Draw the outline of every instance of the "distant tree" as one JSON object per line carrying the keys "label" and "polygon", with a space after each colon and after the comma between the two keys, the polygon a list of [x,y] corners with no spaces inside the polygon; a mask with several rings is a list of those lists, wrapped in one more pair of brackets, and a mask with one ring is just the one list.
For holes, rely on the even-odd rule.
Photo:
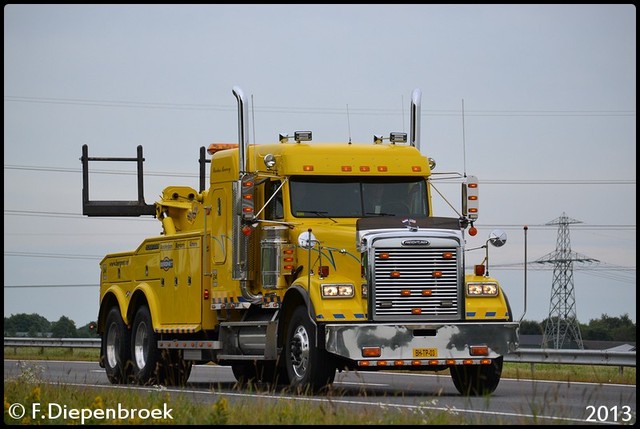
{"label": "distant tree", "polygon": [[51,328],[51,323],[46,318],[34,313],[33,314],[19,313],[20,314],[12,315],[8,318],[4,317],[4,331],[6,336],[14,336],[20,333],[24,333],[29,336],[41,336],[49,332]]}
{"label": "distant tree", "polygon": [[52,337],[57,338],[76,338],[78,334],[76,329],[75,322],[65,316],[61,316],[61,317],[58,321],[53,323],[51,327]]}
{"label": "distant tree", "polygon": [[620,317],[611,317],[604,313],[600,319],[591,319],[588,325],[581,325],[581,331],[583,339],[590,340],[621,341],[636,342],[636,326],[631,320],[627,314]]}
{"label": "distant tree", "polygon": [[613,337],[608,329],[600,324],[595,324],[594,326],[588,325],[581,325],[580,330],[581,328],[582,339],[585,340],[608,341],[613,341]]}
{"label": "distant tree", "polygon": [[16,331],[11,322],[10,318],[4,317],[4,336],[14,337],[16,335]]}
{"label": "distant tree", "polygon": [[543,335],[544,331],[540,323],[535,321],[523,320],[520,324],[520,328],[519,333],[522,335]]}

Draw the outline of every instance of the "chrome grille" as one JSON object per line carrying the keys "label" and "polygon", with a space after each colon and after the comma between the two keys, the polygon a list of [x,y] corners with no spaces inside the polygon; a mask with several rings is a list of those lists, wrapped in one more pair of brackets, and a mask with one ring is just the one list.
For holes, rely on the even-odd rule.
{"label": "chrome grille", "polygon": [[[384,248],[375,247],[374,251],[373,270],[373,320],[421,320],[454,319],[459,317],[458,268],[458,259],[457,248],[443,247],[400,248],[396,247]],[[439,277],[434,276],[434,272],[442,273]],[[450,254],[451,258],[445,258],[445,254]]]}

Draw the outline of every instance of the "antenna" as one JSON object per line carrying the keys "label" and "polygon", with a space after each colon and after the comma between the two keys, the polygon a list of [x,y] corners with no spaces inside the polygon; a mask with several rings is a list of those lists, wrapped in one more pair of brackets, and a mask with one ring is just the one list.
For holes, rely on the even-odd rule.
{"label": "antenna", "polygon": [[401,107],[402,127],[404,133],[405,131],[405,120],[404,113],[404,97],[401,93]]}
{"label": "antenna", "polygon": [[[255,116],[255,110],[254,97],[252,93],[251,98],[251,103],[252,119],[253,137],[254,146],[256,145],[256,137]],[[256,151],[254,147],[254,168],[258,171],[257,162],[257,149]]]}
{"label": "antenna", "polygon": [[348,104],[347,102],[346,106],[347,112],[348,128],[348,132],[349,138],[348,143],[351,144],[351,135],[350,124],[350,120]]}
{"label": "antenna", "polygon": [[462,99],[462,124],[463,144],[463,174],[465,178],[467,177],[466,172],[466,146],[465,133],[464,112],[464,99]]}

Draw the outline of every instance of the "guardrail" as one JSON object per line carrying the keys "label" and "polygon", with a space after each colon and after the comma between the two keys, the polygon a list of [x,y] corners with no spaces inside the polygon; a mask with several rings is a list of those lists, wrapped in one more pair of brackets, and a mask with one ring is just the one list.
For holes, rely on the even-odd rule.
{"label": "guardrail", "polygon": [[[627,352],[600,350],[546,349],[518,349],[504,357],[505,362],[561,364],[594,365],[601,365],[625,367],[636,367],[636,351]],[[97,338],[40,338],[18,337],[4,337],[4,347],[54,347],[77,348],[99,348],[101,340]]]}
{"label": "guardrail", "polygon": [[602,365],[626,367],[636,367],[636,351],[628,352],[601,350],[558,349],[517,349],[504,357],[504,362],[539,363],[566,364],[589,365]]}

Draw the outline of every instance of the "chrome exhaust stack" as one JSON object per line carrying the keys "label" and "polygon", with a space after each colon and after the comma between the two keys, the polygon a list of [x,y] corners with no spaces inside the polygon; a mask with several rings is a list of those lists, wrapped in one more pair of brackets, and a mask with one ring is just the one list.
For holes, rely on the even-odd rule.
{"label": "chrome exhaust stack", "polygon": [[238,128],[239,150],[239,173],[241,177],[245,171],[246,167],[245,159],[248,146],[248,106],[245,100],[244,94],[241,88],[234,86],[232,90],[233,94],[236,98],[238,103]]}
{"label": "chrome exhaust stack", "polygon": [[255,304],[261,303],[263,298],[261,294],[253,294],[249,289],[249,282],[251,279],[249,255],[249,249],[250,245],[248,237],[242,233],[245,218],[243,217],[242,204],[243,182],[248,173],[248,167],[246,161],[246,157],[248,150],[248,105],[246,102],[244,94],[241,88],[234,86],[232,91],[237,100],[238,106],[238,137],[239,161],[238,180],[235,185],[234,194],[234,202],[236,209],[236,215],[233,220],[233,278],[240,281],[240,288],[242,296],[250,303]]}
{"label": "chrome exhaust stack", "polygon": [[417,88],[413,90],[412,97],[410,114],[411,118],[410,131],[410,144],[420,150],[420,124],[421,114],[420,110],[421,100],[421,90]]}

